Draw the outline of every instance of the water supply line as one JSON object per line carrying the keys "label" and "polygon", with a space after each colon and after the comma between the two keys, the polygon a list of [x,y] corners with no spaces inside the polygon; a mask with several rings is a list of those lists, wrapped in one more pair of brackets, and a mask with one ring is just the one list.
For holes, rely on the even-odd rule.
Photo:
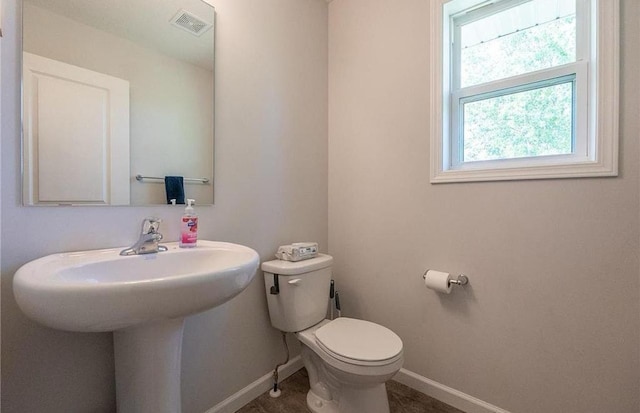
{"label": "water supply line", "polygon": [[334,307],[335,287],[335,283],[333,279],[332,279],[330,283],[329,303],[330,311],[330,320],[334,320]]}
{"label": "water supply line", "polygon": [[286,338],[286,332],[282,332],[282,338],[284,346],[286,353],[286,358],[284,362],[277,364],[274,370],[273,375],[273,387],[269,393],[270,397],[275,398],[279,397],[281,395],[281,391],[278,387],[278,369],[282,366],[288,363],[290,355],[288,345]]}
{"label": "water supply line", "polygon": [[338,291],[335,288],[335,283],[332,278],[330,285],[329,299],[330,315],[330,320],[334,320],[334,306],[336,310],[338,317],[341,317],[341,309],[339,295]]}

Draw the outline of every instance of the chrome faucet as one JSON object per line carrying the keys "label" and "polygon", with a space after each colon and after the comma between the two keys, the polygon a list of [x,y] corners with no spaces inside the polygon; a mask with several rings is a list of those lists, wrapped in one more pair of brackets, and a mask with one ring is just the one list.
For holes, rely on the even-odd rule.
{"label": "chrome faucet", "polygon": [[132,255],[156,253],[162,251],[166,251],[168,247],[159,244],[163,237],[158,231],[161,220],[162,219],[151,217],[143,219],[140,237],[134,245],[121,251],[119,254],[125,256]]}

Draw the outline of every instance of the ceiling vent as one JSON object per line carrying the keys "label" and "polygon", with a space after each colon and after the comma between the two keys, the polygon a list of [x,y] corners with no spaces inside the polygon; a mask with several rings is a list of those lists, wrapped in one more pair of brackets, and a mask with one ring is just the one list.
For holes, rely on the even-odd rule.
{"label": "ceiling vent", "polygon": [[199,37],[213,26],[213,24],[205,22],[204,20],[187,11],[183,10],[179,10],[176,14],[170,21],[172,25],[188,32],[195,36]]}

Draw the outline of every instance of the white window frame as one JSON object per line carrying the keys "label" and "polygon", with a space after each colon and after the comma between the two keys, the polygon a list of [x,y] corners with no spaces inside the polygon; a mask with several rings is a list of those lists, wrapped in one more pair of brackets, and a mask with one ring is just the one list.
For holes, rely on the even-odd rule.
{"label": "white window frame", "polygon": [[[481,13],[494,14],[500,8],[510,7],[528,0],[504,0],[499,2],[482,0],[432,0],[431,5],[431,122],[431,183],[613,176],[618,176],[619,38],[619,0],[577,0],[577,19],[585,19],[577,27],[586,31],[577,34],[576,62],[479,85],[460,88],[454,80],[460,77],[451,73],[455,57],[460,55],[452,41],[456,28],[454,16],[461,22],[460,13],[475,9],[473,20],[478,20],[478,7],[485,6]],[[558,84],[560,78],[574,82],[574,123],[575,133],[574,149],[571,154],[471,162],[460,162],[460,102],[500,96],[530,89],[532,84],[541,87]]]}

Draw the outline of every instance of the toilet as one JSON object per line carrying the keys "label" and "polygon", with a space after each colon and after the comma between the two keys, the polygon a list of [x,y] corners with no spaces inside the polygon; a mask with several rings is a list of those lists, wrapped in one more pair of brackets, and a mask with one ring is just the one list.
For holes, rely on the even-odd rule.
{"label": "toilet", "polygon": [[319,254],[316,258],[295,262],[276,260],[262,263],[270,318],[273,327],[284,332],[294,332],[301,345],[301,356],[309,377],[310,389],[307,395],[307,405],[313,413],[390,413],[385,383],[399,371],[403,363],[403,343],[395,333],[387,328],[371,322],[344,317],[331,320],[327,319],[333,258],[329,255]]}

